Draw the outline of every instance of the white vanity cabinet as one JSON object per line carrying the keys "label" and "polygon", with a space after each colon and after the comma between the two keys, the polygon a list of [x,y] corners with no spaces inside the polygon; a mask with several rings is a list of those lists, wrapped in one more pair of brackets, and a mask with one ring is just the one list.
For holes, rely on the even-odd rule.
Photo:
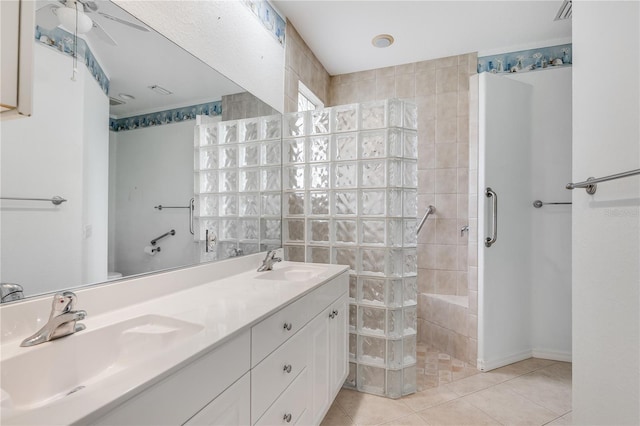
{"label": "white vanity cabinet", "polygon": [[231,339],[138,394],[130,398],[95,421],[88,419],[82,423],[105,425],[257,425],[316,425],[321,422],[346,378],[348,366],[347,328],[348,314],[348,275],[346,271],[278,310]]}
{"label": "white vanity cabinet", "polygon": [[[252,329],[252,354],[262,354],[279,344],[269,355],[257,359],[252,356],[251,385],[251,417],[253,425],[294,424],[310,425],[320,423],[345,380],[348,366],[347,353],[347,309],[348,273],[343,273],[328,283],[269,317]],[[296,324],[299,331],[286,339],[287,333],[293,333]],[[302,324],[298,326],[294,318]]]}

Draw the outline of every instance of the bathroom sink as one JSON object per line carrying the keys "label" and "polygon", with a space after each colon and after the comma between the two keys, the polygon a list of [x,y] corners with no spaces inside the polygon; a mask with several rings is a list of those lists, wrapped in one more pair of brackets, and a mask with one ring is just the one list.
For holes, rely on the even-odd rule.
{"label": "bathroom sink", "polygon": [[143,362],[161,351],[202,330],[203,326],[159,315],[145,315],[93,330],[88,329],[69,336],[19,351],[17,355],[2,361],[1,379],[0,384],[3,391],[3,409],[8,405],[14,412],[40,407],[90,386],[99,386],[100,380]]}
{"label": "bathroom sink", "polygon": [[290,265],[275,269],[271,271],[262,272],[255,277],[258,279],[298,282],[303,282],[314,278],[320,275],[324,270],[326,269],[320,266],[301,264],[299,265]]}

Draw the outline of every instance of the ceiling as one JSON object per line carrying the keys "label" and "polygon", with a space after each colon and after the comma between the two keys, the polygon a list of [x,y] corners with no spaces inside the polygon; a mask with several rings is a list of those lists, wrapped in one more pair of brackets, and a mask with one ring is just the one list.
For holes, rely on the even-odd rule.
{"label": "ceiling", "polygon": [[[569,42],[571,35],[571,20],[553,21],[561,5],[562,0],[534,1],[385,1],[273,0],[275,7],[291,21],[296,29],[330,74],[335,75],[473,52],[489,54],[520,50]],[[391,34],[396,40],[392,46],[382,49],[373,47],[371,38],[382,33]]]}
{"label": "ceiling", "polygon": [[[102,12],[129,22],[148,27],[113,3],[105,0],[95,0],[98,10],[87,14],[92,19],[116,42],[117,46],[106,43],[94,29],[83,35],[91,50],[110,80],[109,96],[117,99],[120,92],[134,96],[136,100],[126,100],[124,105],[110,107],[110,115],[115,118],[135,115],[218,100],[224,95],[245,92],[243,89],[201,61],[153,30],[145,32],[103,17],[97,12]],[[158,85],[174,93],[170,95],[160,95],[149,89],[151,85]],[[50,5],[63,6],[55,0],[38,0],[37,9]],[[46,18],[40,14],[36,23],[41,25]],[[52,22],[57,23],[57,17]]]}

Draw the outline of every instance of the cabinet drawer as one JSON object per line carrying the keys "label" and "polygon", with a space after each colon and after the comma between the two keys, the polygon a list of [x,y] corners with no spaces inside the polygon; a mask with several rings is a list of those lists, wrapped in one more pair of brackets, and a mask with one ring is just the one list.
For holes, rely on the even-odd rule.
{"label": "cabinet drawer", "polygon": [[103,425],[173,425],[182,424],[204,407],[249,370],[250,361],[249,356],[250,333],[246,332],[227,342],[125,402],[97,420],[94,424]]}
{"label": "cabinet drawer", "polygon": [[250,374],[246,373],[245,375],[205,407],[187,422],[183,426],[207,426],[211,425],[230,426],[242,426],[250,424]]}
{"label": "cabinet drawer", "polygon": [[306,411],[308,398],[308,380],[307,369],[304,369],[292,383],[265,413],[258,421],[254,423],[257,426],[292,425],[298,423]]}
{"label": "cabinet drawer", "polygon": [[251,363],[252,367],[256,365],[275,349],[292,336],[313,318],[346,291],[348,291],[348,272],[344,273],[298,300],[281,309],[252,328]]}
{"label": "cabinet drawer", "polygon": [[251,396],[252,411],[254,418],[259,418],[272,403],[290,384],[306,366],[308,335],[305,328],[297,333],[251,370],[252,383]]}

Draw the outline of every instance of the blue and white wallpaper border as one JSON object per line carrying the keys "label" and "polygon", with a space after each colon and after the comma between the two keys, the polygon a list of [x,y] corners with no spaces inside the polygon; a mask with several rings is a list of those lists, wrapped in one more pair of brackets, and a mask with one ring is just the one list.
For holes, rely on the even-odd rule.
{"label": "blue and white wallpaper border", "polygon": [[162,125],[191,120],[195,120],[196,115],[218,116],[222,114],[222,105],[221,101],[216,101],[205,103],[162,111],[121,118],[109,118],[109,129],[114,132],[123,131]]}
{"label": "blue and white wallpaper border", "polygon": [[564,66],[572,64],[572,44],[561,45],[511,52],[494,55],[478,57],[477,72],[507,73],[512,72],[524,72],[539,69],[543,69],[551,67]]}
{"label": "blue and white wallpaper border", "polygon": [[[58,50],[61,53],[71,57],[74,57],[74,36],[70,33],[58,27],[48,30],[36,25],[35,32],[35,41]],[[91,74],[98,83],[105,94],[108,96],[110,81],[83,38],[78,38],[77,57],[82,60]]]}
{"label": "blue and white wallpaper border", "polygon": [[278,41],[282,45],[284,45],[285,39],[286,22],[267,0],[243,0],[243,3],[256,15],[263,25]]}

